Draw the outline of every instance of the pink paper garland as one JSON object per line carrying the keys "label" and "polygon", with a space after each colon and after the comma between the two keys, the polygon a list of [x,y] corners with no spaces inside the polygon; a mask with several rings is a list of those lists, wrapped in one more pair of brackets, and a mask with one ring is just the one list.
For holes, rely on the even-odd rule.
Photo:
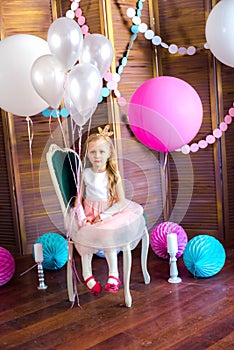
{"label": "pink paper garland", "polygon": [[[82,11],[80,7],[79,6],[79,2],[81,1],[76,0],[72,0],[71,3],[71,9],[66,12],[66,17],[73,19],[76,17],[77,21],[81,28],[81,29],[84,36],[85,37],[91,34],[89,32],[89,27],[85,24],[86,20],[84,16],[82,15]],[[123,97],[121,97],[121,93],[118,89],[118,83],[120,80],[120,74],[116,73],[107,72],[104,77],[104,79],[107,83],[107,87],[110,92],[113,91],[114,94],[117,99],[118,104],[121,106],[125,106],[126,104],[126,99]]]}
{"label": "pink paper garland", "polygon": [[205,140],[201,140],[196,143],[194,143],[189,146],[190,145],[185,145],[178,150],[179,151],[180,151],[184,154],[189,154],[190,152],[194,153],[198,151],[199,149],[203,149],[207,147],[210,144],[214,144],[217,139],[221,138],[221,137],[226,130],[227,132],[228,127],[232,122],[232,120],[234,116],[234,103],[233,101],[233,106],[229,109],[228,114],[224,117],[224,121],[222,121],[219,125],[219,127],[213,130],[212,134],[206,136]]}

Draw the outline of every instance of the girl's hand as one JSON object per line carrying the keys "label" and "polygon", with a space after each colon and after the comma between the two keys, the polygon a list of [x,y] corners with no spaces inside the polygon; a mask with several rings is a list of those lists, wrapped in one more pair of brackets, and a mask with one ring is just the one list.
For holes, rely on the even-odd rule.
{"label": "girl's hand", "polygon": [[101,221],[100,215],[97,216],[93,219],[92,224],[94,224],[100,221]]}
{"label": "girl's hand", "polygon": [[86,217],[84,220],[85,225],[87,223],[92,224],[92,220],[93,221],[91,217]]}

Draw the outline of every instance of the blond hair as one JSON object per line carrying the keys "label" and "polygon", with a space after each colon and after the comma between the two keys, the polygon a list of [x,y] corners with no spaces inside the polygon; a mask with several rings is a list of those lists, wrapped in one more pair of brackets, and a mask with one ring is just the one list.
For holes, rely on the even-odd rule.
{"label": "blond hair", "polygon": [[116,154],[113,143],[110,137],[104,137],[103,135],[97,134],[91,134],[88,138],[86,142],[87,151],[90,143],[93,142],[100,140],[102,136],[103,140],[107,142],[110,148],[110,156],[108,160],[107,159],[106,169],[108,180],[108,187],[110,198],[110,205],[112,205],[116,200],[117,199],[116,186],[119,179],[118,162],[117,164]]}

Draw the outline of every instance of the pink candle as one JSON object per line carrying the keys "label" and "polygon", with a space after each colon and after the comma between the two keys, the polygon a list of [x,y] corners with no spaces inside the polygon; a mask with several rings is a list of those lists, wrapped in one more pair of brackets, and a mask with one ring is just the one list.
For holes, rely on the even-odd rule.
{"label": "pink candle", "polygon": [[169,254],[172,253],[177,253],[178,251],[178,247],[177,234],[173,233],[169,233],[168,235],[167,233],[167,250]]}

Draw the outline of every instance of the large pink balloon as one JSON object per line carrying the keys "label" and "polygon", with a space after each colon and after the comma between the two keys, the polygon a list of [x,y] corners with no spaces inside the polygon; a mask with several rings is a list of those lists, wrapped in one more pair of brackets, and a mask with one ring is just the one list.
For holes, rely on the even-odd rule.
{"label": "large pink balloon", "polygon": [[166,76],[153,78],[142,84],[134,93],[131,98],[128,111],[128,115],[131,128],[135,135],[142,143],[148,147],[158,151],[167,152],[173,151],[190,142],[197,134],[201,126],[203,115],[203,110],[201,101],[199,96],[193,87],[183,80],[174,77]]}

